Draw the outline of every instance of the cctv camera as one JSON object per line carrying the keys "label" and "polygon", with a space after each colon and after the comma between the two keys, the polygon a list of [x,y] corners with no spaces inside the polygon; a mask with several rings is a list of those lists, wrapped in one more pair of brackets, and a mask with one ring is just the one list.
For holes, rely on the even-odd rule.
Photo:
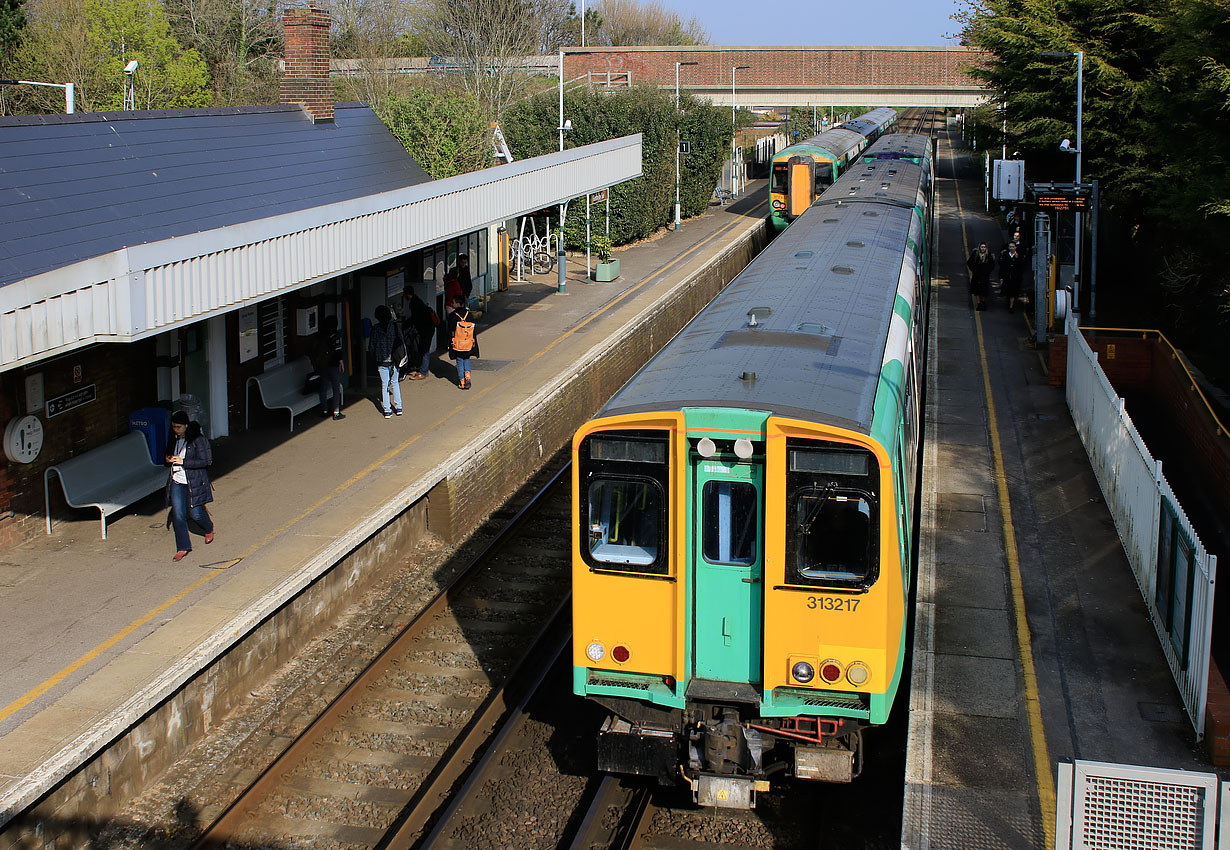
{"label": "cctv camera", "polygon": [[572,131],[572,123],[570,119],[566,119],[564,122],[563,129],[566,131]]}
{"label": "cctv camera", "polygon": [[134,59],[128,62],[124,68],[124,73],[129,74],[133,74],[138,67],[138,61]]}
{"label": "cctv camera", "polygon": [[1064,152],[1069,152],[1072,150],[1069,139],[1066,138],[1062,140],[1059,146],[1059,149]]}

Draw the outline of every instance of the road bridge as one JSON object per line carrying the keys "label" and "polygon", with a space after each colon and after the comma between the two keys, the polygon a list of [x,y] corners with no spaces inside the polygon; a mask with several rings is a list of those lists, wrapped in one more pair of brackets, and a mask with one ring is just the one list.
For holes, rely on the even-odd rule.
{"label": "road bridge", "polygon": [[565,48],[564,73],[567,80],[594,75],[637,84],[647,82],[673,90],[677,62],[696,62],[679,68],[680,88],[724,107],[732,105],[732,68],[749,66],[737,72],[734,99],[737,106],[911,106],[960,108],[976,106],[987,98],[987,90],[963,70],[980,60],[981,52],[958,46],[917,47],[869,46],[650,46]]}

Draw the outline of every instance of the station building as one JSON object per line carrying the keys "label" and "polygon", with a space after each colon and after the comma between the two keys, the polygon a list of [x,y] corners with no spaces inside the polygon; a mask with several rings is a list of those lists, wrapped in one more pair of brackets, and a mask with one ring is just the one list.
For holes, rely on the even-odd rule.
{"label": "station building", "polygon": [[46,515],[69,511],[45,470],[124,435],[144,411],[187,409],[215,440],[270,421],[248,379],[308,354],[324,317],[337,316],[347,354],[346,390],[363,391],[367,383],[365,324],[380,303],[400,309],[410,289],[442,312],[442,275],[468,254],[476,295],[496,292],[502,258],[497,233],[505,221],[641,175],[641,140],[635,135],[433,182],[364,103],[334,104],[329,74],[327,13],[311,8],[286,11],[286,69],[279,106],[0,117],[0,428],[6,432],[0,466],[0,549],[44,532]]}

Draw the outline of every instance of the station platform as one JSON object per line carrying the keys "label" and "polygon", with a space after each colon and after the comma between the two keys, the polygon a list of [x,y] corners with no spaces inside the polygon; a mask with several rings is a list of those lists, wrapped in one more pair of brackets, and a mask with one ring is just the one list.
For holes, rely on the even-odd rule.
{"label": "station platform", "polygon": [[558,293],[556,272],[511,285],[507,291],[493,294],[478,325],[482,357],[473,360],[472,391],[459,390],[452,360],[437,354],[429,380],[401,382],[404,415],[385,420],[376,399],[348,391],[343,420],[322,419],[314,409],[297,417],[295,432],[288,435],[284,411],[267,418],[268,425],[215,443],[213,516],[217,538],[207,547],[198,535],[186,559],[172,563],[175,546],[160,491],[111,519],[106,540],[99,540],[97,513],[81,510],[73,521],[56,521],[53,533],[5,552],[0,577],[0,627],[6,663],[0,667],[0,828],[102,749],[379,529],[388,517],[426,495],[457,459],[469,456],[496,429],[519,429],[515,413],[563,375],[586,365],[596,343],[666,297],[729,241],[763,227],[768,205],[764,181],[756,181],[742,199],[685,222],[682,227],[617,252],[623,275],[610,284],[586,281],[583,258],[569,258],[566,294]]}
{"label": "station platform", "polygon": [[997,256],[1006,239],[997,221],[983,214],[980,167],[953,146],[956,136],[941,140],[938,159],[939,265],[931,317],[924,483],[902,847],[910,850],[1054,848],[1057,762],[1083,760],[1211,772],[1210,762],[1198,744],[1060,387],[1051,387],[1024,310],[1008,313],[1006,301],[991,296],[988,311],[973,310],[964,259],[983,240]]}

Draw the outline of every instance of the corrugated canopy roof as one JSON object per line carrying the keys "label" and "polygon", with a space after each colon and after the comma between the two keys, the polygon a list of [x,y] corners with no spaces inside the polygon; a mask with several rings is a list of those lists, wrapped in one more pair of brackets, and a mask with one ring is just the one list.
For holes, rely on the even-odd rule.
{"label": "corrugated canopy roof", "polygon": [[124,248],[368,196],[426,182],[430,179],[365,104],[337,104],[334,123],[313,123],[297,105],[211,109],[143,111],[0,117],[0,286]]}

